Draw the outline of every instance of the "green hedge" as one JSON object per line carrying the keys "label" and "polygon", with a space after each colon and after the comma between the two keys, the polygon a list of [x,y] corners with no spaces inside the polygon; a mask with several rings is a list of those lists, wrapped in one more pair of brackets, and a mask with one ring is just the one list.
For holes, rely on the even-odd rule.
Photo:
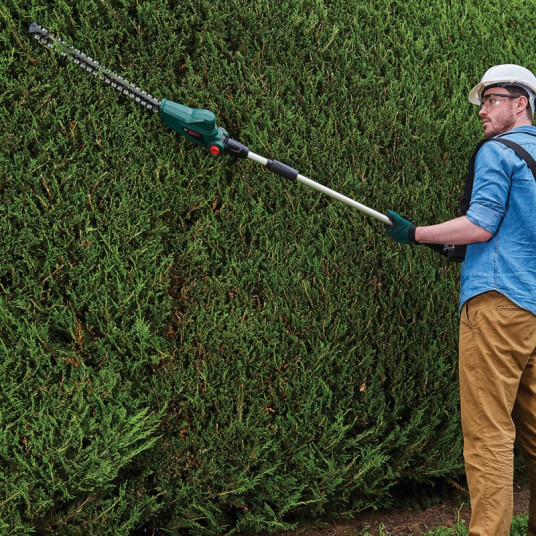
{"label": "green hedge", "polygon": [[1,151],[0,155],[0,531],[6,535],[128,535],[148,521],[171,534],[224,534],[285,529],[300,520],[345,515],[390,504],[393,485],[440,482],[463,474],[456,380],[458,265],[449,265],[426,249],[400,247],[387,239],[381,224],[302,185],[279,178],[255,163],[210,156],[59,56],[31,40],[26,28],[34,20],[154,95],[215,112],[220,125],[254,152],[292,164],[303,174],[384,213],[389,208],[411,214],[418,222],[435,223],[456,214],[467,158],[481,134],[474,107],[466,101],[469,89],[493,63],[516,62],[535,68],[530,2],[503,0],[456,2],[391,0],[303,1],[143,1],[59,2],[0,0]]}

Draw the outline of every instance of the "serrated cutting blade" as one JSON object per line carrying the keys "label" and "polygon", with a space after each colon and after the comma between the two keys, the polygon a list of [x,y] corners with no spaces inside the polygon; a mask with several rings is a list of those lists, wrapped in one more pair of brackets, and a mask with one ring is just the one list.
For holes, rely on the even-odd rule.
{"label": "serrated cutting blade", "polygon": [[115,73],[114,73],[103,67],[95,60],[56,37],[47,30],[34,21],[29,28],[29,33],[32,34],[37,41],[46,46],[51,48],[60,54],[66,57],[89,74],[93,75],[112,87],[124,95],[130,98],[150,112],[157,112],[160,108],[161,102],[154,97]]}

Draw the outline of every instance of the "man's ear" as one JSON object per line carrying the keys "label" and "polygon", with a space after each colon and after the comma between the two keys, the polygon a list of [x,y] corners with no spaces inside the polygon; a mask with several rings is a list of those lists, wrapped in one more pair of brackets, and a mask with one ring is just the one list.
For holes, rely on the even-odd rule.
{"label": "man's ear", "polygon": [[524,96],[520,96],[517,101],[517,104],[518,110],[520,113],[522,112],[527,108],[528,104],[528,99]]}

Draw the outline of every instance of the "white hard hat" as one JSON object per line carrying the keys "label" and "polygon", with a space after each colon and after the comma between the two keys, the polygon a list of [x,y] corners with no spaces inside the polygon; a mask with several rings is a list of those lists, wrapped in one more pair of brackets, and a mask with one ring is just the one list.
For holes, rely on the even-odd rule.
{"label": "white hard hat", "polygon": [[517,86],[522,88],[528,92],[532,112],[534,113],[534,102],[536,94],[536,78],[531,71],[521,66],[513,64],[496,65],[486,71],[480,82],[469,92],[469,101],[474,104],[480,105],[481,94],[488,86]]}

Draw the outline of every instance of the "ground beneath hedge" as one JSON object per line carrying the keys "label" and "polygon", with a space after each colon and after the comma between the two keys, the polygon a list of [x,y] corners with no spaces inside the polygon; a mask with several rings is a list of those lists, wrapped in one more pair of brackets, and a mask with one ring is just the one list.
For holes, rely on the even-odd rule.
{"label": "ground beneath hedge", "polygon": [[[359,536],[366,532],[373,536],[421,536],[439,527],[455,527],[460,522],[468,526],[470,515],[469,501],[467,495],[458,494],[455,498],[444,500],[441,504],[421,510],[401,510],[389,512],[373,512],[360,514],[350,521],[338,521],[309,528],[304,528],[294,531],[279,532],[276,536]],[[528,515],[529,490],[527,485],[522,486],[516,485],[514,489],[514,515]]]}
{"label": "ground beneath hedge", "polygon": [[[438,527],[453,528],[459,523],[468,526],[470,515],[467,493],[460,492],[445,500],[440,504],[420,510],[397,510],[386,512],[365,512],[357,515],[354,519],[347,521],[328,521],[314,526],[301,528],[295,531],[287,531],[276,533],[269,536],[361,536],[365,534],[372,536],[422,536]],[[514,485],[514,516],[528,515],[529,489],[527,485]],[[131,536],[156,536],[161,534],[160,530],[146,526],[134,532]]]}

